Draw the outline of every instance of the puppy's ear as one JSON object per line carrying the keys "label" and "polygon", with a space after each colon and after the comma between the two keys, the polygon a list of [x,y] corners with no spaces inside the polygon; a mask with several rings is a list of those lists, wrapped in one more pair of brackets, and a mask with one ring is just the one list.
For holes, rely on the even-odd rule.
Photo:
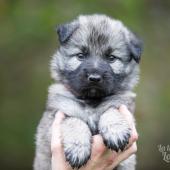
{"label": "puppy's ear", "polygon": [[131,57],[138,63],[140,62],[142,52],[143,48],[143,41],[135,34],[128,30],[128,38],[127,36],[128,40],[128,49],[129,47]]}
{"label": "puppy's ear", "polygon": [[78,29],[79,25],[77,21],[72,21],[74,22],[63,24],[64,25],[60,25],[56,27],[56,31],[57,31],[60,43],[62,44],[68,41],[68,40],[77,29]]}

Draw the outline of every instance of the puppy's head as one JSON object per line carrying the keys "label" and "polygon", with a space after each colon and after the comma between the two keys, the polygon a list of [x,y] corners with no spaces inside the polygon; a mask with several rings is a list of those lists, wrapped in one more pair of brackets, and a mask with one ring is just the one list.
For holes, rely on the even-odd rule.
{"label": "puppy's head", "polygon": [[52,76],[55,80],[59,81],[66,85],[77,97],[85,99],[89,99],[100,98],[108,96],[114,94],[120,93],[127,90],[131,90],[136,84],[138,80],[139,65],[141,54],[141,41],[120,22],[120,21],[112,19],[104,15],[88,15],[86,16],[80,16],[75,20],[69,23],[59,26],[57,30],[59,38],[60,43],[60,47],[53,57],[51,64]]}

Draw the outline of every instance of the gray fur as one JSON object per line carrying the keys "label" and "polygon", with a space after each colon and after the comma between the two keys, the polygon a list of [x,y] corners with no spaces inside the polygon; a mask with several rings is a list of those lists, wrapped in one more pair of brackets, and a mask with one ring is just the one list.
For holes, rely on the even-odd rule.
{"label": "gray fur", "polygon": [[[51,153],[50,149],[51,131],[51,127],[54,117],[58,110],[64,112],[67,116],[62,124],[63,145],[66,159],[73,168],[78,168],[85,164],[90,157],[91,151],[91,143],[92,135],[98,134],[98,133],[102,135],[105,145],[109,148],[116,151],[122,150],[123,151],[127,144],[131,133],[131,130],[127,122],[121,114],[114,109],[119,107],[122,104],[126,105],[133,115],[135,105],[134,100],[136,95],[132,91],[134,87],[137,83],[139,78],[139,67],[138,62],[140,61],[141,49],[141,44],[137,37],[124,26],[120,21],[112,19],[104,15],[89,15],[85,16],[80,16],[75,20],[69,24],[61,26],[58,31],[59,38],[61,45],[59,49],[52,58],[51,67],[52,78],[56,81],[54,84],[50,86],[46,110],[41,120],[37,130],[36,141],[36,154],[34,164],[34,170],[51,170]],[[89,88],[85,75],[93,74],[95,73],[102,77],[100,84],[100,90],[93,86]],[[118,170],[135,170],[135,160],[133,156],[122,162],[118,168]],[[102,56],[106,56],[110,55],[116,56],[113,62],[109,62]],[[85,61],[78,58],[78,53],[83,53],[86,57]],[[112,113],[108,112],[108,109],[113,109]]]}

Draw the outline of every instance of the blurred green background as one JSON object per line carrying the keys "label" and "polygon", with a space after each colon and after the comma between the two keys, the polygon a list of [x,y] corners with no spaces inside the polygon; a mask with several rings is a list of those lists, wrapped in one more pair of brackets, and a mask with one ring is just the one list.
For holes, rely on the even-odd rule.
{"label": "blurred green background", "polygon": [[36,127],[45,108],[48,87],[52,82],[49,71],[49,63],[50,57],[54,52],[58,45],[55,29],[55,25],[71,20],[80,14],[103,13],[121,20],[144,39],[144,53],[142,57],[141,68],[141,80],[139,85],[136,90],[138,95],[137,98],[137,107],[136,111],[137,127],[140,135],[138,143],[138,161],[137,170],[166,170],[170,169],[170,165],[163,160],[163,156],[158,150],[158,145],[160,144],[165,146],[170,144],[170,71],[170,59],[169,55],[170,51],[170,0],[61,0],[0,0],[0,170],[31,170],[34,153],[34,136]]}

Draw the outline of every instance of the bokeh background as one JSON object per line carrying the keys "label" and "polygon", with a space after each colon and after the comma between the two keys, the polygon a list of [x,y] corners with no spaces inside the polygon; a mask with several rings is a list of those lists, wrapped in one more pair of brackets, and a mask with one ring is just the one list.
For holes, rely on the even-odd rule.
{"label": "bokeh background", "polygon": [[[34,153],[34,136],[37,124],[45,108],[48,87],[52,82],[49,71],[49,63],[50,57],[58,46],[57,35],[55,31],[55,25],[66,22],[71,20],[80,14],[103,13],[122,20],[127,25],[134,31],[138,33],[144,40],[144,52],[141,63],[141,80],[139,85],[136,89],[137,95],[137,107],[136,112],[137,126],[140,137],[138,143],[138,161],[137,170],[166,170],[170,169],[170,163],[166,163],[158,149],[158,145],[167,146],[170,142],[170,55],[170,0],[60,0],[0,0],[0,170],[31,170]],[[170,151],[166,153],[170,154]]]}

